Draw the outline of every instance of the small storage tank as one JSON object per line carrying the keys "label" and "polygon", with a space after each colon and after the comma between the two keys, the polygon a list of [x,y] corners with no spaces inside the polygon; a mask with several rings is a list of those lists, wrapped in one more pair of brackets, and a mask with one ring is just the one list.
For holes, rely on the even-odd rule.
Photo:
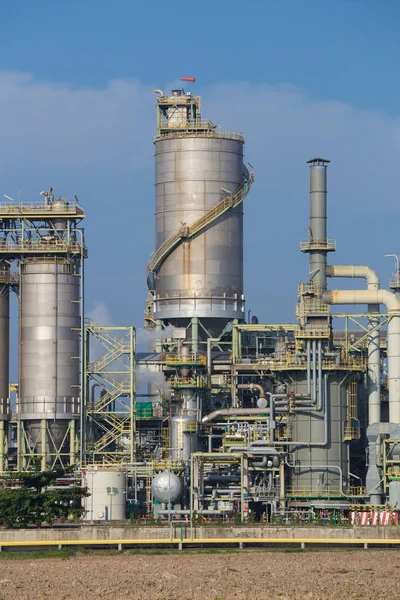
{"label": "small storage tank", "polygon": [[173,504],[182,496],[182,481],[178,476],[168,470],[165,470],[155,476],[152,482],[152,490],[154,499],[164,504]]}
{"label": "small storage tank", "polygon": [[98,521],[96,520],[109,521],[122,520],[126,518],[126,475],[123,471],[104,470],[92,468],[86,471],[83,476],[83,486],[87,486],[91,495],[84,499],[84,504],[85,512],[84,519],[91,521]]}

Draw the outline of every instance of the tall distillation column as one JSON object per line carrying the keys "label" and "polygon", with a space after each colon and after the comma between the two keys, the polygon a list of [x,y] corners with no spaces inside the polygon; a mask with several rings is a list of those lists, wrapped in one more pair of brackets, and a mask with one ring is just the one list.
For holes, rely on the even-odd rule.
{"label": "tall distillation column", "polygon": [[301,371],[292,374],[296,384],[290,386],[290,391],[303,396],[305,408],[298,407],[294,423],[293,439],[300,443],[293,445],[294,468],[290,472],[290,480],[295,493],[306,492],[317,497],[332,496],[341,497],[340,487],[348,472],[348,446],[343,442],[342,423],[345,419],[348,399],[348,388],[352,374],[347,372],[347,367],[341,363],[340,353],[331,346],[331,318],[329,308],[321,299],[321,295],[326,288],[327,252],[335,251],[335,241],[327,238],[327,159],[316,158],[309,161],[310,169],[310,215],[309,238],[301,241],[301,250],[309,254],[309,281],[300,284],[298,315],[300,319],[300,338],[303,337],[303,350],[307,357],[307,373]]}
{"label": "tall distillation column", "polygon": [[[252,177],[243,163],[244,137],[239,133],[221,133],[211,121],[201,119],[201,97],[176,89],[167,95],[156,89],[157,95],[157,129],[155,138],[156,190],[156,250],[148,266],[149,297],[147,315],[159,331],[168,324],[186,330],[186,340],[181,347],[187,351],[176,357],[177,375],[173,384],[181,401],[176,405],[178,421],[171,421],[169,446],[181,448],[182,428],[192,421],[194,413],[200,419],[202,389],[204,380],[201,376],[204,366],[198,364],[197,354],[200,348],[206,350],[206,340],[220,335],[229,322],[244,320],[243,269],[243,214],[241,204],[251,185]],[[193,424],[186,431],[186,446],[193,447]],[[187,448],[182,448],[182,455],[188,457]]]}

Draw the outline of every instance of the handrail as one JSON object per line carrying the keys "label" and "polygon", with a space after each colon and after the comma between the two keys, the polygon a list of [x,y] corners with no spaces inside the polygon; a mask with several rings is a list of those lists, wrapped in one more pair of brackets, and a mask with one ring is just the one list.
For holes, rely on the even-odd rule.
{"label": "handrail", "polygon": [[203,232],[208,227],[214,223],[224,214],[228,211],[238,206],[242,203],[249,192],[254,179],[254,174],[243,165],[243,182],[234,194],[225,197],[213,207],[190,225],[184,225],[181,227],[161,244],[148,264],[147,273],[147,280],[150,291],[154,289],[154,280],[161,267],[169,255],[185,240],[189,240]]}
{"label": "handrail", "polygon": [[171,126],[160,129],[160,132],[155,135],[154,140],[155,142],[164,140],[164,139],[184,137],[194,136],[199,137],[210,137],[220,139],[231,139],[244,142],[244,136],[241,132],[231,131],[215,131],[215,129],[211,129],[189,124],[184,127],[180,127],[178,123],[175,128]]}

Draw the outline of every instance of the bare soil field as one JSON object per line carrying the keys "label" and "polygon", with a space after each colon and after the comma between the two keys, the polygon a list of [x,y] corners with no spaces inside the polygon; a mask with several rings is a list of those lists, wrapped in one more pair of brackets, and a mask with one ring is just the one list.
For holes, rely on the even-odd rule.
{"label": "bare soil field", "polygon": [[380,600],[397,600],[400,596],[400,581],[398,577],[400,554],[393,550],[351,550],[353,551],[295,552],[291,553],[264,551],[204,554],[196,552],[167,554],[138,554],[127,551],[114,556],[99,553],[74,555],[64,558],[8,558],[0,561],[0,600],[89,600],[102,598],[117,600],[190,600],[194,599],[211,600]]}

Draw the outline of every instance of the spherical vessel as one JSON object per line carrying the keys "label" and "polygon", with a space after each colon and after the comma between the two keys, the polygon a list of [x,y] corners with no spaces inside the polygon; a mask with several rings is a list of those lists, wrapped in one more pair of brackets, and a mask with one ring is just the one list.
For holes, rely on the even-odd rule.
{"label": "spherical vessel", "polygon": [[160,502],[167,504],[176,502],[180,497],[182,493],[182,483],[180,478],[170,471],[167,470],[156,475],[152,482],[152,490],[154,498]]}
{"label": "spherical vessel", "polygon": [[[241,205],[225,213],[223,217],[190,241],[185,241],[168,256],[157,275],[156,286],[155,317],[161,319],[185,319],[195,317],[205,318],[212,317],[227,319],[244,318],[243,277],[243,215]],[[209,133],[204,134],[177,136],[157,141],[155,145],[156,171],[156,248],[183,226],[189,226],[224,198],[236,192],[243,182],[243,139]]]}

